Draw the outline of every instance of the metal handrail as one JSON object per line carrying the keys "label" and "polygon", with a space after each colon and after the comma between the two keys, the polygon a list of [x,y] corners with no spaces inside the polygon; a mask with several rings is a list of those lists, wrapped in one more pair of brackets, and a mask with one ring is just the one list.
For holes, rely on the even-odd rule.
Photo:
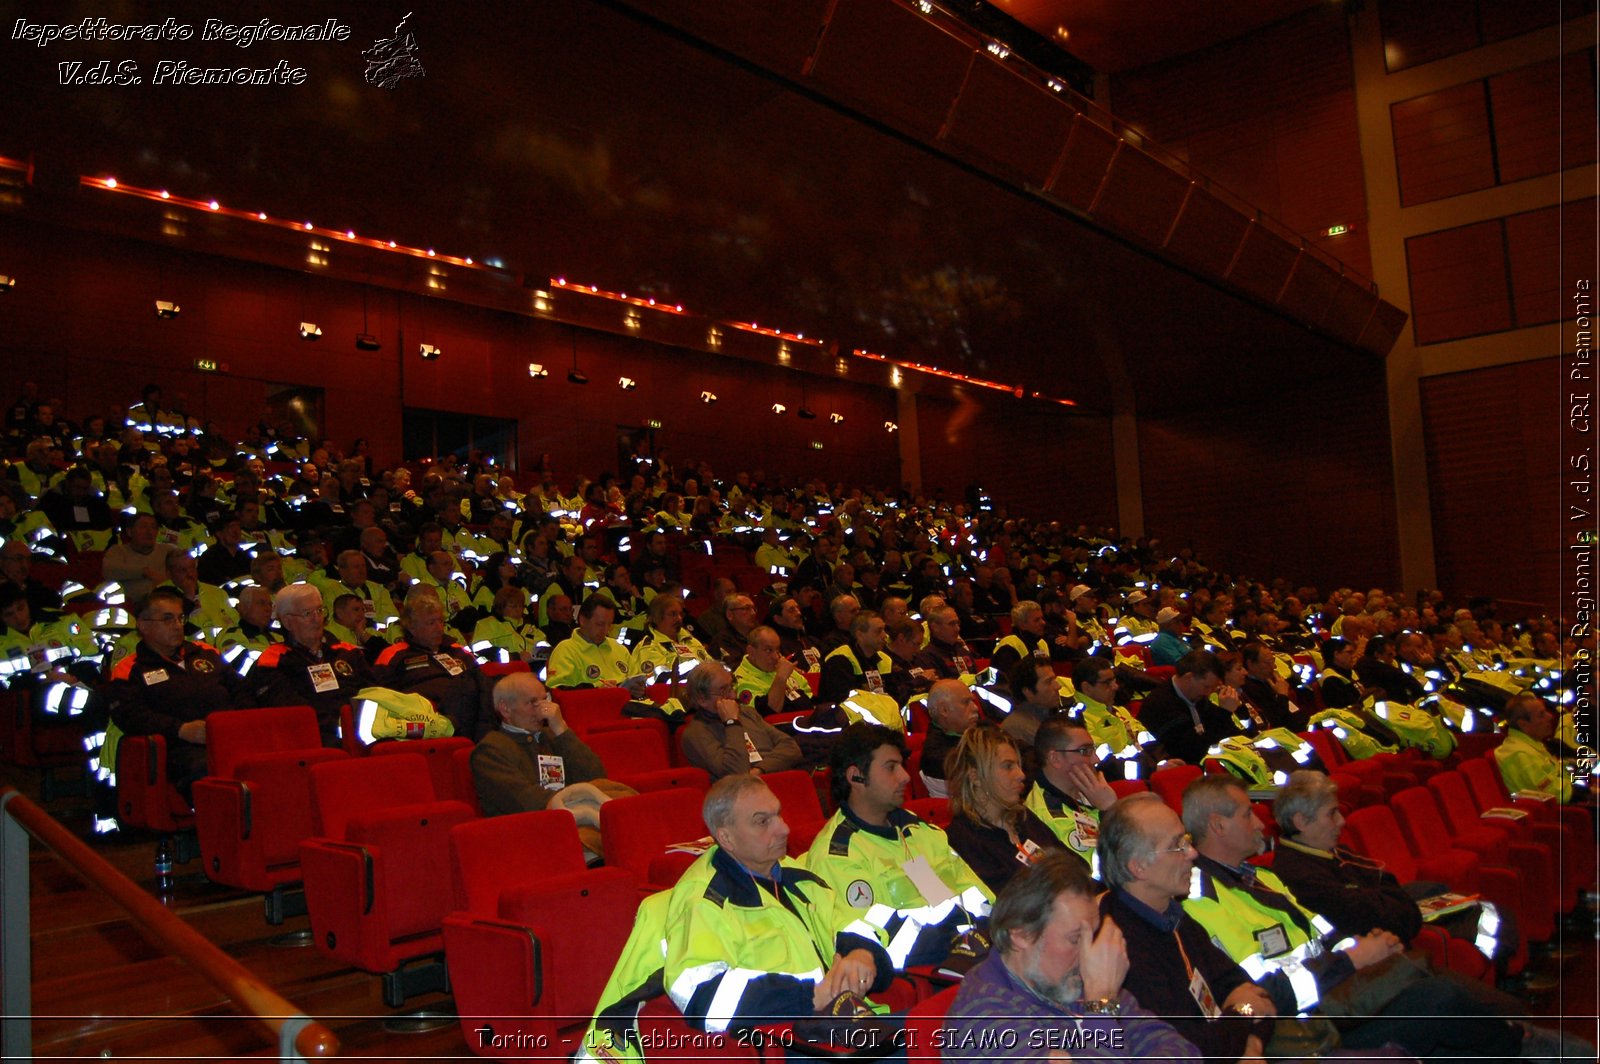
{"label": "metal handrail", "polygon": [[304,1013],[135,884],[13,786],[0,787],[0,831],[3,835],[4,891],[4,976],[0,980],[6,1000],[5,1056],[26,1059],[31,1048],[30,1011],[26,1006],[30,979],[27,912],[29,873],[26,839],[18,828],[26,831],[91,884],[101,889],[128,914],[155,945],[191,966],[271,1034],[285,1059],[329,1058],[338,1055],[340,1045],[336,1034]]}

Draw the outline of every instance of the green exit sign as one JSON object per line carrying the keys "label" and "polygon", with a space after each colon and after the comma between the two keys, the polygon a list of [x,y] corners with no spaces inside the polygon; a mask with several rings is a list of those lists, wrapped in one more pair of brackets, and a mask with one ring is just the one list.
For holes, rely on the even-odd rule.
{"label": "green exit sign", "polygon": [[649,419],[647,422],[647,428],[654,430],[660,430],[663,426],[662,420],[657,419]]}
{"label": "green exit sign", "polygon": [[223,368],[217,360],[201,358],[195,360],[194,365],[196,369],[202,372],[218,372]]}
{"label": "green exit sign", "polygon": [[1336,236],[1345,234],[1350,231],[1350,227],[1346,225],[1336,225],[1328,228],[1327,233],[1328,236]]}
{"label": "green exit sign", "polygon": [[818,451],[823,450],[824,446],[823,442],[819,440],[815,440],[811,442],[811,448]]}

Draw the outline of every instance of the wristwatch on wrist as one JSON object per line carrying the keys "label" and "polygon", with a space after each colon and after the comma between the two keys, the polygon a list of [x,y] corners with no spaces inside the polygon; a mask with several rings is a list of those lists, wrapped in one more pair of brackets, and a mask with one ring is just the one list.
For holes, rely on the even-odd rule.
{"label": "wristwatch on wrist", "polygon": [[1118,1000],[1109,998],[1086,999],[1079,1002],[1079,1007],[1082,1012],[1089,1014],[1120,1016],[1122,1009],[1122,1004]]}

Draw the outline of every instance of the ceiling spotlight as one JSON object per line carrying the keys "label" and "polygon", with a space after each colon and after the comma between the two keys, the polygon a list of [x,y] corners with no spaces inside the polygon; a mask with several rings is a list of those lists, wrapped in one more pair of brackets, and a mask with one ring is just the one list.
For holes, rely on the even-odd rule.
{"label": "ceiling spotlight", "polygon": [[9,275],[0,275],[0,292],[7,292],[14,288],[16,283],[16,279]]}
{"label": "ceiling spotlight", "polygon": [[181,312],[181,307],[175,302],[163,300],[155,300],[155,312],[159,318],[169,320],[177,317]]}
{"label": "ceiling spotlight", "polygon": [[544,365],[537,363],[528,363],[528,375],[533,378],[545,378],[549,376],[549,371]]}
{"label": "ceiling spotlight", "polygon": [[805,407],[802,407],[796,410],[797,417],[803,420],[814,420],[817,416],[815,412]]}
{"label": "ceiling spotlight", "polygon": [[569,383],[580,385],[585,385],[589,382],[589,378],[584,374],[575,369],[570,371],[567,376]]}
{"label": "ceiling spotlight", "polygon": [[885,430],[891,433],[897,432],[899,427],[897,423],[891,420],[886,420],[884,423]]}
{"label": "ceiling spotlight", "polygon": [[299,332],[302,339],[313,341],[321,338],[323,332],[319,325],[312,322],[303,321],[299,323]]}
{"label": "ceiling spotlight", "polygon": [[716,394],[708,390],[700,392],[700,397],[701,401],[707,404],[711,404],[716,402],[718,398]]}
{"label": "ceiling spotlight", "polygon": [[829,421],[835,424],[840,424],[845,420],[843,415],[836,412],[830,414]]}
{"label": "ceiling spotlight", "polygon": [[624,376],[619,378],[618,383],[620,388],[625,391],[631,391],[637,388],[637,383],[634,379]]}
{"label": "ceiling spotlight", "polygon": [[771,409],[774,414],[782,415],[786,412],[787,408],[784,404],[775,402],[771,405]]}
{"label": "ceiling spotlight", "polygon": [[435,345],[423,343],[419,347],[419,355],[425,361],[435,361],[442,355],[442,349]]}
{"label": "ceiling spotlight", "polygon": [[376,336],[368,333],[358,333],[355,339],[355,345],[358,350],[371,351],[376,351],[381,349],[381,344]]}

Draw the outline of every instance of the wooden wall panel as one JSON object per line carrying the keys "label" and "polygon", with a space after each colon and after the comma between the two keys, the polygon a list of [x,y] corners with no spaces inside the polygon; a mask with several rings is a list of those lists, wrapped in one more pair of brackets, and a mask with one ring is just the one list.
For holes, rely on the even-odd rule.
{"label": "wooden wall panel", "polygon": [[1124,146],[1113,161],[1104,187],[1093,209],[1094,216],[1112,227],[1154,246],[1163,245],[1189,188],[1189,180],[1143,152],[1130,146]]}
{"label": "wooden wall panel", "polygon": [[1557,207],[1516,215],[1505,221],[1507,256],[1510,265],[1513,306],[1517,326],[1528,326],[1559,320],[1563,310],[1560,277],[1560,217]]}
{"label": "wooden wall panel", "polygon": [[922,395],[917,398],[918,426],[925,491],[942,490],[948,499],[961,499],[970,484],[983,484],[997,504],[1025,513],[1047,512],[1067,522],[1104,526],[1116,524],[1116,490],[1109,418],[1074,415],[1000,395],[973,392],[951,400]]}
{"label": "wooden wall panel", "polygon": [[1087,211],[1100,187],[1112,158],[1122,142],[1112,133],[1081,114],[1076,119],[1047,191],[1075,209]]}
{"label": "wooden wall panel", "polygon": [[1314,387],[1286,382],[1281,403],[1237,409],[1211,404],[1187,414],[1139,420],[1139,445],[1146,531],[1172,549],[1188,545],[1215,568],[1264,579],[1281,576],[1326,590],[1345,585],[1393,586],[1397,579],[1396,526],[1382,367],[1375,359],[1364,366],[1353,364],[1339,377],[1317,381]]}
{"label": "wooden wall panel", "polygon": [[[161,383],[170,398],[186,393],[194,414],[232,437],[262,415],[262,401],[274,383],[324,388],[326,419],[321,432],[342,446],[364,435],[381,464],[399,460],[403,405],[517,419],[523,464],[548,452],[565,478],[614,466],[616,426],[664,422],[656,437],[677,465],[707,459],[720,474],[759,468],[770,474],[898,486],[898,449],[881,424],[897,415],[894,392],[847,379],[808,376],[807,403],[822,416],[811,422],[770,414],[769,405],[780,399],[797,408],[800,378],[788,370],[389,291],[371,292],[365,327],[384,344],[378,352],[357,351],[352,340],[363,327],[361,286],[109,238],[7,222],[0,230],[0,260],[25,279],[6,299],[0,357],[11,382],[33,379],[74,418],[134,402],[144,383]],[[178,319],[158,321],[152,306],[159,293],[183,305]],[[312,344],[297,337],[299,320],[320,323],[325,336]],[[587,387],[563,379],[572,362],[574,336]],[[422,340],[442,346],[443,358],[424,364],[415,353]],[[215,358],[227,366],[223,375],[196,372],[196,358]],[[525,369],[534,360],[551,368],[550,378],[533,380]],[[625,374],[638,380],[637,391],[621,392],[615,380]],[[721,398],[713,407],[697,401],[702,389]],[[826,420],[833,410],[846,415],[841,425]]]}
{"label": "wooden wall panel", "polygon": [[1321,247],[1364,275],[1370,274],[1370,253],[1365,229],[1366,205],[1354,104],[1354,81],[1344,16],[1335,5],[1313,9],[1242,38],[1112,77],[1108,101],[1111,111],[1262,212],[1311,239],[1338,223],[1355,227],[1349,235]]}
{"label": "wooden wall panel", "polygon": [[1047,181],[1069,133],[1074,115],[1055,94],[987,56],[981,56],[974,62],[946,130],[945,140],[969,151],[1013,179],[1041,188]]}
{"label": "wooden wall panel", "polygon": [[1384,43],[1387,69],[1393,72],[1422,64],[1478,46],[1480,39],[1474,0],[1380,0],[1378,6]]}
{"label": "wooden wall panel", "polygon": [[1403,205],[1409,206],[1493,186],[1495,179],[1487,96],[1482,81],[1473,81],[1391,105],[1391,121]]}
{"label": "wooden wall panel", "polygon": [[1513,326],[1501,222],[1497,219],[1411,238],[1406,241],[1413,325],[1417,344],[1429,344],[1508,329]]}
{"label": "wooden wall panel", "polygon": [[949,35],[912,9],[890,0],[838,0],[818,45],[810,75],[825,88],[873,115],[930,141],[937,136],[962,85],[976,50],[970,42]]}
{"label": "wooden wall panel", "polygon": [[1421,386],[1437,572],[1441,588],[1453,599],[1484,595],[1535,603],[1555,613],[1561,536],[1559,447],[1561,382],[1558,359],[1550,358],[1422,379]]}
{"label": "wooden wall panel", "polygon": [[1590,49],[1495,76],[1489,80],[1500,182],[1505,183],[1595,162],[1595,96]]}

